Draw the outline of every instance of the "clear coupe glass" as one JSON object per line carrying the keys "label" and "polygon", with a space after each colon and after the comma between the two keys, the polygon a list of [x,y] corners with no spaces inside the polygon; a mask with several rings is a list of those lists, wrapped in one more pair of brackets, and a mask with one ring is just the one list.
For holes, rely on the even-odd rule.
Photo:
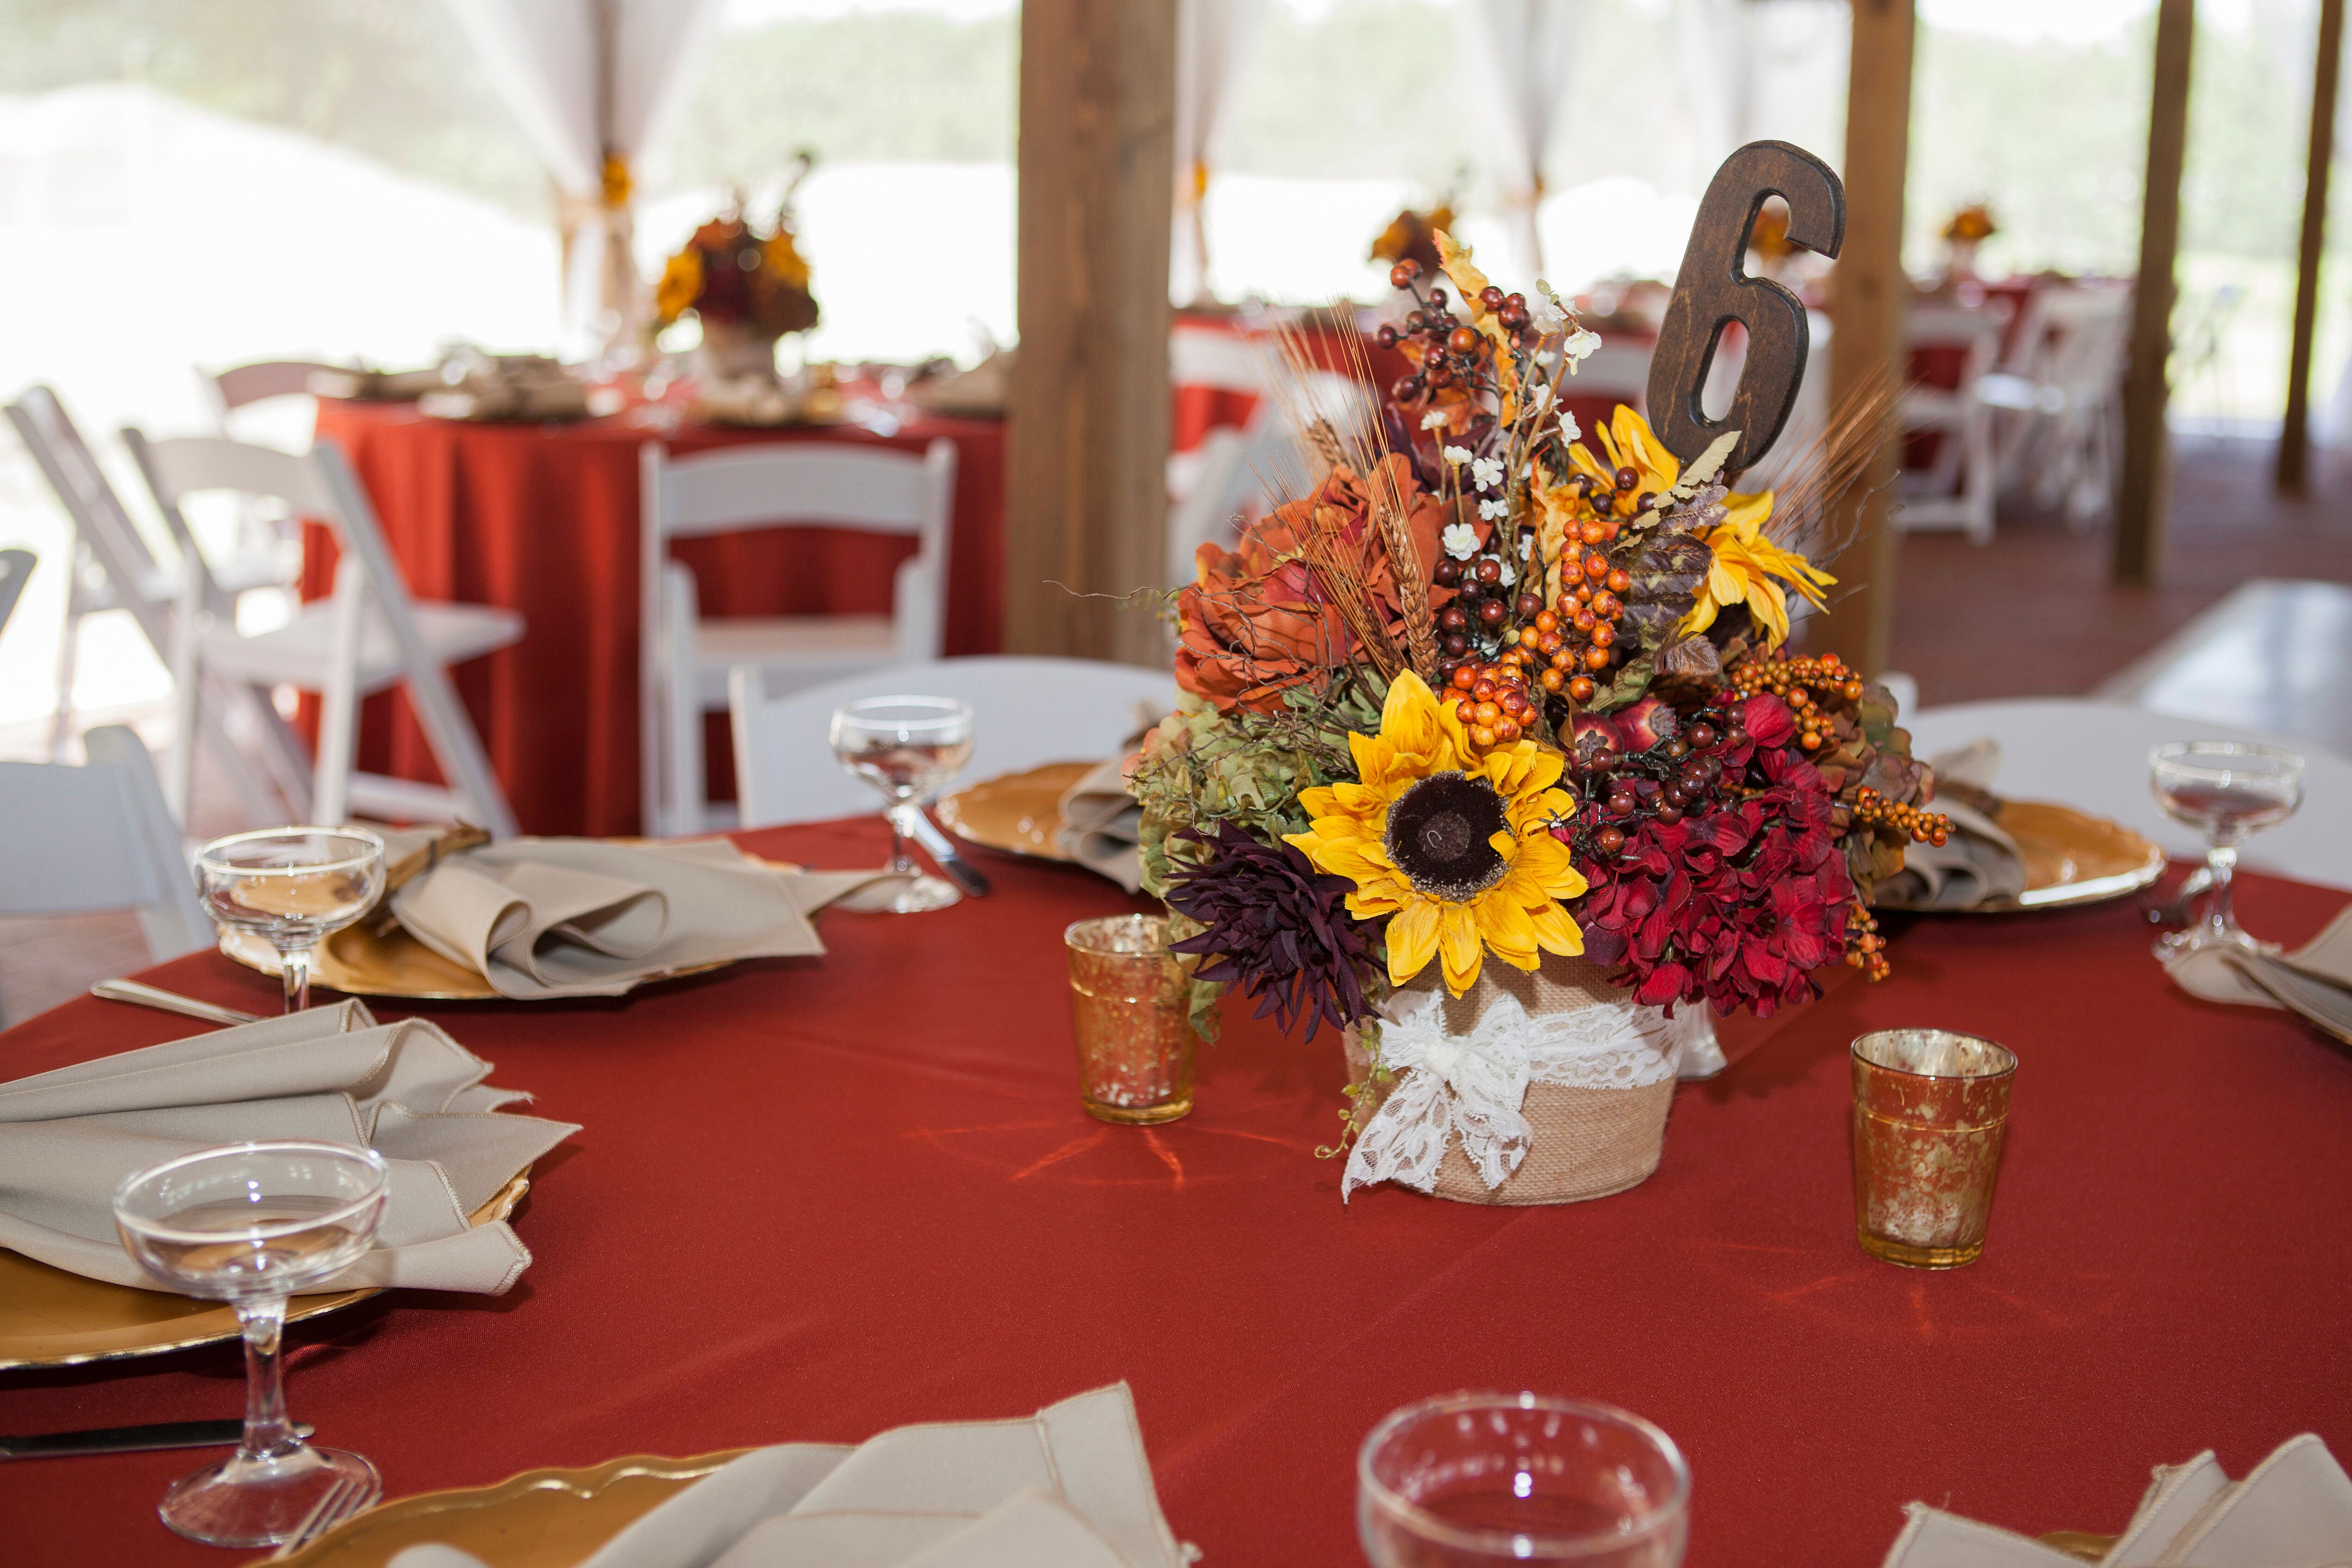
{"label": "clear coupe glass", "polygon": [[320,940],[361,918],[382,894],[385,877],[383,844],[375,834],[357,828],[289,827],[242,833],[213,841],[198,852],[196,872],[201,896],[216,925],[257,933],[278,952],[288,1013],[307,1008],[311,959]]}
{"label": "clear coupe glass", "polygon": [[279,1356],[289,1295],[317,1287],[356,1262],[370,1248],[387,1198],[390,1175],[383,1158],[370,1149],[309,1141],[247,1143],[193,1153],[128,1177],[113,1196],[118,1233],[130,1255],[152,1275],[179,1291],[232,1303],[242,1323],[247,1366],[247,1405],[242,1441],[231,1456],[173,1484],[158,1510],[164,1523],[183,1536],[210,1544],[240,1547],[268,1546],[291,1539],[330,1490],[347,1480],[363,1489],[371,1503],[382,1490],[375,1468],[362,1457],[305,1443],[287,1416]]}
{"label": "clear coupe glass", "polygon": [[908,852],[898,812],[921,810],[921,802],[950,782],[971,756],[974,728],[972,709],[956,699],[915,695],[888,695],[845,703],[831,717],[830,741],[843,767],[876,786],[890,803],[886,813],[893,834],[891,868],[913,879],[888,907],[894,913],[914,913],[947,907],[960,901],[961,893],[944,879],[922,874]]}
{"label": "clear coupe glass", "polygon": [[1464,1393],[1434,1398],[1394,1411],[1369,1434],[1358,1456],[1358,1519],[1360,1543],[1372,1568],[1495,1568],[1505,1563],[1576,1564],[1580,1568],[1679,1568],[1687,1544],[1690,1474],[1675,1444],[1657,1427],[1614,1407],[1528,1393]]}
{"label": "clear coupe glass", "polygon": [[2183,741],[2158,746],[2150,751],[2150,787],[2162,810],[2176,821],[2199,830],[2206,837],[2209,884],[2200,917],[2185,930],[2158,938],[2156,954],[2168,961],[2208,949],[2273,952],[2275,946],[2260,943],[2239,925],[2234,915],[2231,883],[2240,844],[2248,835],[2287,820],[2301,804],[2305,764],[2299,755],[2267,746],[2234,741]]}

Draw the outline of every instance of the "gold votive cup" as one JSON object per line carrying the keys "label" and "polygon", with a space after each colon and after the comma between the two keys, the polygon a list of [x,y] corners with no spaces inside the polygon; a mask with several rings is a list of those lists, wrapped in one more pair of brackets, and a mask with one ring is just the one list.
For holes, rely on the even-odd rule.
{"label": "gold votive cup", "polygon": [[1189,1023],[1189,976],[1168,946],[1165,917],[1128,915],[1077,922],[1066,930],[1082,1103],[1089,1113],[1107,1122],[1129,1124],[1159,1124],[1182,1117],[1192,1107],[1195,1035]]}
{"label": "gold votive cup", "polygon": [[1939,1030],[1893,1030],[1862,1035],[1852,1043],[1853,1146],[1858,1242],[1867,1253],[1893,1263],[1915,1268],[1954,1268],[1975,1261],[1982,1253],[2003,1145],[2016,1059],[2009,1050],[1989,1040]]}

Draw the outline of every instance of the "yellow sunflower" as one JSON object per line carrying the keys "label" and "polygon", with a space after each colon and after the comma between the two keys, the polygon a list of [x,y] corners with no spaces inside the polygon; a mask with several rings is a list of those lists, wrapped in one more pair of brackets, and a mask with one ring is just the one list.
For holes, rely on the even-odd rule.
{"label": "yellow sunflower", "polygon": [[703,285],[703,270],[699,252],[690,245],[669,258],[656,287],[656,307],[660,319],[665,323],[675,321],[698,302]]}
{"label": "yellow sunflower", "polygon": [[[1596,482],[1596,503],[1604,513],[1623,518],[1637,516],[1644,495],[1654,499],[1672,488],[1680,476],[1681,463],[1657,438],[1640,413],[1630,405],[1619,404],[1609,423],[1593,431],[1606,455],[1606,464],[1580,442],[1569,444],[1569,456],[1575,468]],[[1631,468],[1637,477],[1630,487],[1619,488],[1616,479],[1621,470]]]}
{"label": "yellow sunflower", "polygon": [[1770,647],[1786,641],[1790,630],[1784,592],[1778,579],[1788,583],[1817,608],[1826,608],[1822,590],[1838,580],[1812,566],[1803,556],[1772,542],[1761,531],[1770,514],[1774,496],[1769,491],[1754,496],[1727,497],[1727,517],[1709,532],[1706,540],[1715,559],[1693,609],[1680,627],[1684,633],[1705,632],[1722,609],[1745,603],[1758,626],[1767,632]]}
{"label": "yellow sunflower", "polygon": [[1405,672],[1389,688],[1378,736],[1349,735],[1360,781],[1305,789],[1299,798],[1312,822],[1309,831],[1286,837],[1320,870],[1352,881],[1346,906],[1359,920],[1384,917],[1391,983],[1402,986],[1438,956],[1448,990],[1458,997],[1475,981],[1486,949],[1517,968],[1534,970],[1543,950],[1571,956],[1582,952],[1581,933],[1559,903],[1587,890],[1567,848],[1544,830],[1546,819],[1572,811],[1570,797],[1554,787],[1563,771],[1563,757],[1527,740],[1476,754],[1458,719],[1413,673]]}

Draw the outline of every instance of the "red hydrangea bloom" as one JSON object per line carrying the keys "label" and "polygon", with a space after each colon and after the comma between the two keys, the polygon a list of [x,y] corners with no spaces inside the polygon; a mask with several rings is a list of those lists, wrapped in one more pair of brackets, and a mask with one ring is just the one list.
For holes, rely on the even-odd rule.
{"label": "red hydrangea bloom", "polygon": [[1742,722],[1749,745],[1723,754],[1727,773],[1756,791],[1666,826],[1646,819],[1626,824],[1627,839],[1621,854],[1607,862],[1585,856],[1579,864],[1592,888],[1571,910],[1583,930],[1588,957],[1625,971],[1617,977],[1645,1005],[1707,1001],[1725,1015],[1745,1005],[1760,1016],[1819,995],[1810,971],[1840,956],[1853,887],[1832,823],[1832,799],[1818,770],[1788,744],[1795,737],[1794,718],[1778,699],[1760,695],[1749,701]]}

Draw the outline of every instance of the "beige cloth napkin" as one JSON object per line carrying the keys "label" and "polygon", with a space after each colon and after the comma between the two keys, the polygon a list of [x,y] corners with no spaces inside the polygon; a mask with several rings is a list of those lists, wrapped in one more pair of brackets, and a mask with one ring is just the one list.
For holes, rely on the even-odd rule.
{"label": "beige cloth napkin", "polygon": [[[789,1443],[745,1455],[639,1518],[583,1563],[581,1568],[1182,1568],[1188,1559],[1160,1514],[1129,1389],[1123,1382],[1063,1401],[1024,1419],[910,1426],[887,1431],[858,1447]],[[393,1558],[391,1568],[484,1568],[476,1558],[446,1546],[419,1546]]]}
{"label": "beige cloth napkin", "polygon": [[998,350],[969,371],[919,381],[907,390],[905,400],[926,412],[945,416],[986,417],[1002,416],[1008,407],[1013,370],[1018,350]]}
{"label": "beige cloth napkin", "polygon": [[1127,791],[1125,771],[1130,758],[1124,756],[1100,763],[1061,796],[1056,841],[1066,853],[1133,894],[1140,889],[1141,871],[1139,848],[1141,805]]}
{"label": "beige cloth napkin", "polygon": [[1927,910],[1966,910],[1994,899],[2017,897],[2025,890],[2026,870],[2020,846],[1976,801],[1992,805],[1991,786],[2002,762],[2000,744],[1992,737],[1980,737],[1967,747],[1927,759],[1938,788],[1933,809],[1949,818],[1955,830],[1943,846],[1921,843],[1906,845],[1904,869],[1885,880],[1873,901],[1881,907]]}
{"label": "beige cloth napkin", "polygon": [[646,978],[670,970],[745,957],[812,956],[825,951],[809,918],[828,904],[871,909],[887,904],[905,879],[886,871],[838,873],[783,872],[751,860],[725,841],[632,846],[593,840],[525,838],[474,849],[414,878],[394,895],[391,908],[403,925],[435,952],[482,973],[501,996],[522,999],[624,994]]}
{"label": "beige cloth napkin", "polygon": [[[2346,1006],[2352,1009],[2352,905],[2347,905],[2315,939],[2294,952],[2276,955],[2273,961],[2308,978],[2343,990]],[[2168,965],[2168,974],[2185,989],[2207,1000],[2279,1008],[2282,1004],[2242,977],[2221,952],[2209,950],[2187,956]]]}
{"label": "beige cloth napkin", "polygon": [[[2210,1450],[2179,1466],[2158,1467],[2126,1531],[2099,1561],[2103,1568],[2339,1568],[2352,1564],[2352,1482],[2317,1436],[2305,1433],[2281,1446],[2242,1481],[2231,1483]],[[2021,1535],[1912,1503],[1909,1521],[1885,1560],[1885,1568],[2075,1568],[2081,1560]]]}
{"label": "beige cloth napkin", "polygon": [[519,1172],[578,1129],[576,1125],[499,1113],[526,1094],[487,1085],[492,1067],[424,1019],[378,1025],[362,1003],[353,1000],[123,1053],[0,1084],[0,1245],[60,1269],[115,1283],[163,1289],[122,1250],[110,1213],[111,1193],[128,1175],[199,1149],[251,1139],[301,1138],[374,1147],[392,1163],[392,1191],[374,1249],[325,1288],[390,1286],[501,1293],[524,1271],[531,1256],[504,1221],[472,1228],[467,1219]]}

